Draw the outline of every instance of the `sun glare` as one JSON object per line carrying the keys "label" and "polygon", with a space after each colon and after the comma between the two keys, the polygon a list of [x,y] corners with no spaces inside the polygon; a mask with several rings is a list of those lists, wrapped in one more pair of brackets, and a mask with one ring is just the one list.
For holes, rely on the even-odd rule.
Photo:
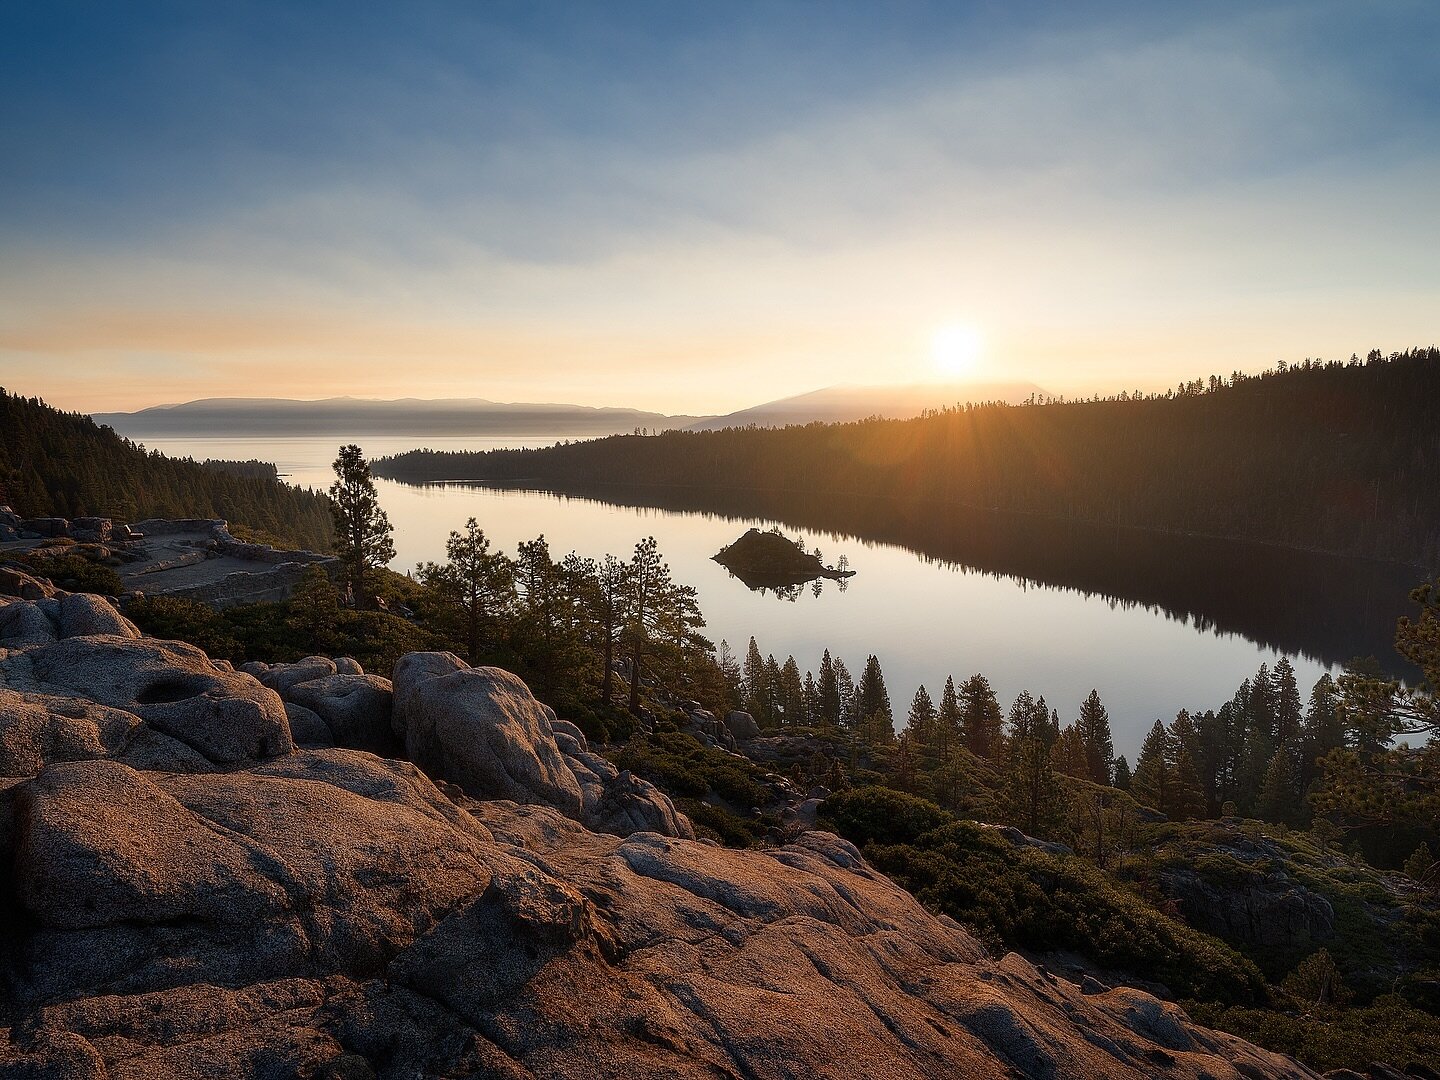
{"label": "sun glare", "polygon": [[978,364],[982,353],[983,341],[979,332],[975,327],[964,324],[952,324],[941,328],[933,335],[931,346],[933,364],[938,373],[948,378],[960,378],[971,374]]}

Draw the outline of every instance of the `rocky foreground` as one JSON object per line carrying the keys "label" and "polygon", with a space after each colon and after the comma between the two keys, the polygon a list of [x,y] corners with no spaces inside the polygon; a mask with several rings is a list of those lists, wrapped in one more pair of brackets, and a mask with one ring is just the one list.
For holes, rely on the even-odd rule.
{"label": "rocky foreground", "polygon": [[661,791],[614,768],[512,675],[434,652],[405,656],[390,683],[341,658],[235,671],[186,644],[148,639],[98,597],[0,598],[0,834],[4,844],[4,995],[0,1007],[0,1071],[6,1077],[644,1077],[1314,1077],[1291,1060],[1192,1024],[1180,1009],[1134,989],[1064,982],[1012,954],[996,960],[953,922],[930,915],[834,835],[815,831],[775,851],[733,851],[699,841]]}

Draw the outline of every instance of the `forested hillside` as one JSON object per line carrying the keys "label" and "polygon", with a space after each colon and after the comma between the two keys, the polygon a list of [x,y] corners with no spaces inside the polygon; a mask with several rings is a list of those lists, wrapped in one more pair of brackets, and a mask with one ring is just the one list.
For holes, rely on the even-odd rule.
{"label": "forested hillside", "polygon": [[328,500],[321,494],[287,485],[261,469],[216,467],[148,452],[81,414],[61,412],[37,399],[9,395],[0,387],[0,504],[10,504],[22,517],[105,515],[127,523],[151,517],[218,517],[281,542],[309,549],[328,550],[331,542],[331,521]]}
{"label": "forested hillside", "polygon": [[417,451],[375,463],[375,474],[408,481],[451,479],[519,481],[572,490],[616,481],[719,490],[759,489],[870,496],[948,507],[944,514],[961,524],[968,509],[998,509],[1158,530],[1211,535],[1402,561],[1427,568],[1440,567],[1440,516],[1430,495],[1440,488],[1440,428],[1433,409],[1440,397],[1440,349],[1432,347],[1341,362],[1285,364],[1261,375],[1195,380],[1163,395],[1124,394],[1089,401],[967,406],[906,421],[871,420],[852,424],[621,436],[548,448],[458,454]]}

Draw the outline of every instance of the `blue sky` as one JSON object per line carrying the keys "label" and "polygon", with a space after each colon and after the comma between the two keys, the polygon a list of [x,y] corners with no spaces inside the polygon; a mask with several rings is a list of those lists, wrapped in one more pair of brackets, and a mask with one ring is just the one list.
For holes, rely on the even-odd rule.
{"label": "blue sky", "polygon": [[0,383],[96,411],[220,394],[486,396],[717,411],[830,383],[933,378],[930,343],[940,329],[963,324],[984,341],[975,377],[1031,379],[1059,392],[1164,385],[1195,375],[1437,340],[1440,221],[1440,5],[1418,2],[1239,4],[105,4],[2,2],[0,14]]}

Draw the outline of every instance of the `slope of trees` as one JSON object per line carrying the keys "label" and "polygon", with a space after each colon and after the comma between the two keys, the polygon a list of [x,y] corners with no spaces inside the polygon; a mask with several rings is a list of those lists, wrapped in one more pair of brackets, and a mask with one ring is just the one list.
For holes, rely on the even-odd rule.
{"label": "slope of trees", "polygon": [[0,387],[0,504],[9,504],[23,517],[56,516],[64,517],[107,516],[126,523],[153,517],[218,517],[263,539],[307,549],[328,551],[332,542],[329,502],[322,494],[285,484],[253,463],[208,465],[146,451],[83,415],[58,411],[37,399],[9,395]]}
{"label": "slope of trees", "polygon": [[623,436],[544,448],[465,454],[416,451],[374,463],[377,475],[412,481],[451,479],[514,481],[572,489],[643,476],[648,484],[709,490],[762,489],[873,496],[934,505],[938,514],[959,524],[977,510],[1004,510],[1154,530],[1219,536],[1432,566],[1440,565],[1440,515],[1425,493],[1440,489],[1440,428],[1432,422],[1432,403],[1440,398],[1440,349],[1432,347],[1341,362],[1282,365],[1262,375],[1195,380],[1163,395],[1128,394],[1088,401],[968,406],[905,421],[874,420],[850,424]]}

